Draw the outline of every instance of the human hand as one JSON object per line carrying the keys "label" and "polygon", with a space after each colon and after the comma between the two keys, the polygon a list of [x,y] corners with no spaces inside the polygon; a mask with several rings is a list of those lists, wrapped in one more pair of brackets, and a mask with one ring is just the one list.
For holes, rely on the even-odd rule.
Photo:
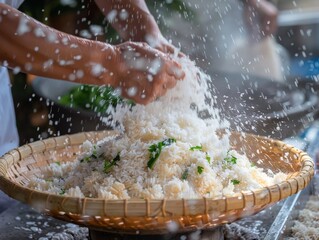
{"label": "human hand", "polygon": [[151,47],[147,43],[125,42],[125,43],[115,46],[114,70],[113,72],[116,83],[112,84],[119,89],[120,93],[123,97],[131,99],[135,102],[141,104],[147,104],[165,94],[167,90],[174,87],[178,80],[184,79],[184,73],[181,68],[181,66],[168,55]]}
{"label": "human hand", "polygon": [[162,34],[153,16],[150,12],[144,0],[111,0],[107,1],[103,0],[95,0],[97,5],[105,15],[108,20],[112,26],[122,38],[126,41],[140,42],[144,42],[148,43],[151,47],[155,48],[165,53],[173,54],[177,51],[180,56],[186,56],[179,52],[177,48],[166,39]]}
{"label": "human hand", "polygon": [[259,40],[263,38],[271,35],[275,33],[277,29],[277,23],[278,11],[276,7],[271,3],[265,0],[243,0],[244,6],[244,19],[252,37],[255,40]]}

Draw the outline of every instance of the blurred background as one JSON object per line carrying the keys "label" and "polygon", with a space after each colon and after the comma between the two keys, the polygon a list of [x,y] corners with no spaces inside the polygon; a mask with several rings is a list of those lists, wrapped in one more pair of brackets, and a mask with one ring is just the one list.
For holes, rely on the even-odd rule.
{"label": "blurred background", "polygon": [[[241,16],[243,8],[241,1],[224,1],[218,0],[214,1],[170,0],[146,0],[150,10],[157,21],[165,37],[170,40],[192,59],[205,71],[212,75],[215,71],[224,71],[232,67],[228,64],[223,64],[225,60],[223,56],[228,50],[239,46],[241,40],[248,36]],[[279,11],[277,32],[274,37],[276,44],[275,50],[281,61],[281,66],[270,66],[265,73],[255,72],[250,68],[251,73],[274,81],[276,80],[270,73],[273,67],[278,68],[284,80],[293,77],[306,78],[318,83],[319,65],[319,17],[318,13],[319,7],[319,0],[278,0],[273,2]],[[57,113],[52,104],[58,105],[35,91],[33,84],[37,76],[26,75],[22,73],[13,75],[12,71],[12,89],[16,110],[17,122],[21,144],[52,136],[90,129],[86,128],[88,123],[95,124],[91,118],[83,120],[84,113],[80,109],[75,110],[76,114],[72,119],[73,127],[63,114],[67,114],[61,105]],[[45,0],[41,1],[33,0],[26,0],[20,10],[42,22],[59,30],[82,37],[116,44],[122,41],[110,26],[93,1],[87,0]],[[82,128],[75,128],[76,121]],[[240,64],[237,69],[244,69]],[[62,115],[65,121],[60,121]]]}

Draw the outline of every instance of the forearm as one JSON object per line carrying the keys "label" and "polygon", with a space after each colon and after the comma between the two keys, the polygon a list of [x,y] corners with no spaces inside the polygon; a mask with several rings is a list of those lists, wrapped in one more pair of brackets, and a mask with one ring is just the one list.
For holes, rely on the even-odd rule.
{"label": "forearm", "polygon": [[[0,61],[3,65],[36,75],[84,83],[99,84],[107,84],[114,85],[112,77],[104,72],[108,70],[104,68],[100,63],[110,61],[114,58],[113,54],[114,52],[112,46],[94,41],[83,39],[60,32],[45,25],[4,4],[0,4]],[[103,51],[109,52],[110,59],[101,59],[107,53],[99,54]]]}
{"label": "forearm", "polygon": [[147,36],[155,36],[161,34],[156,22],[154,18],[150,13],[144,0],[94,0],[106,17],[107,17],[111,24],[117,31],[121,37],[125,40],[131,40],[136,41],[147,42]]}

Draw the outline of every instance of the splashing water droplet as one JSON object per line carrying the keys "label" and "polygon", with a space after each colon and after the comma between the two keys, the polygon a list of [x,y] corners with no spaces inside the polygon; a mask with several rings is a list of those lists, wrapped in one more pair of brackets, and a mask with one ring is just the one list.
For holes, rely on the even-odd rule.
{"label": "splashing water droplet", "polygon": [[150,74],[155,75],[159,72],[162,66],[162,61],[158,58],[156,59],[155,59],[152,61],[151,62],[150,67],[148,71]]}
{"label": "splashing water droplet", "polygon": [[115,20],[117,13],[117,11],[116,10],[112,10],[112,12],[111,10],[107,16],[107,20],[110,22],[113,22]]}
{"label": "splashing water droplet", "polygon": [[72,7],[76,7],[77,5],[77,1],[73,0],[60,0],[60,3],[63,5]]}
{"label": "splashing water droplet", "polygon": [[115,87],[113,94],[117,96],[120,96],[122,92],[122,88],[121,87],[117,87],[116,89]]}
{"label": "splashing water droplet", "polygon": [[57,36],[54,32],[50,32],[47,36],[48,43],[49,42],[51,42],[52,43],[56,41],[57,40]]}
{"label": "splashing water droplet", "polygon": [[70,74],[69,77],[70,82],[71,81],[75,81],[76,79],[76,75],[74,74]]}
{"label": "splashing water droplet", "polygon": [[122,9],[119,14],[119,18],[122,20],[126,20],[128,17],[128,11],[127,13],[126,9]]}
{"label": "splashing water droplet", "polygon": [[13,74],[17,74],[21,71],[20,67],[15,67],[13,70]]}
{"label": "splashing water droplet", "polygon": [[150,74],[147,75],[147,80],[150,82],[154,81],[153,80],[153,76]]}
{"label": "splashing water droplet", "polygon": [[131,97],[136,96],[137,92],[137,87],[130,87],[129,89],[128,87],[127,93],[129,97]]}
{"label": "splashing water droplet", "polygon": [[82,30],[81,29],[80,34],[81,37],[89,39],[93,37],[92,36],[88,30]]}
{"label": "splashing water droplet", "polygon": [[77,55],[72,58],[75,60],[81,60],[82,58],[82,56],[81,55]]}
{"label": "splashing water droplet", "polygon": [[79,78],[83,78],[84,74],[85,73],[81,70],[77,70],[76,73],[76,77]]}
{"label": "splashing water droplet", "polygon": [[32,69],[32,64],[30,63],[25,63],[25,70],[27,71],[31,71]]}
{"label": "splashing water droplet", "polygon": [[62,40],[62,42],[64,45],[68,45],[69,43],[69,39],[66,37],[65,36]]}
{"label": "splashing water droplet", "polygon": [[50,59],[49,60],[44,62],[43,64],[43,68],[46,69],[53,65],[53,61],[54,60]]}
{"label": "splashing water droplet", "polygon": [[93,34],[95,36],[103,35],[103,30],[102,26],[92,24],[91,26],[90,24],[90,30]]}
{"label": "splashing water droplet", "polygon": [[152,47],[156,47],[158,44],[158,43],[157,39],[152,36],[152,35],[147,34],[145,37],[145,41]]}
{"label": "splashing water droplet", "polygon": [[179,228],[178,223],[175,222],[175,221],[171,221],[167,223],[167,230],[172,233],[177,232]]}
{"label": "splashing water droplet", "polygon": [[17,32],[18,35],[22,35],[31,31],[31,28],[26,24],[28,24],[28,20],[26,18],[22,17],[21,16],[18,27]]}
{"label": "splashing water droplet", "polygon": [[97,76],[101,75],[104,71],[104,67],[100,64],[99,64],[95,63],[97,64],[92,64],[91,73],[93,76]]}
{"label": "splashing water droplet", "polygon": [[36,28],[34,31],[35,36],[38,37],[46,37],[46,36],[42,29],[40,28]]}

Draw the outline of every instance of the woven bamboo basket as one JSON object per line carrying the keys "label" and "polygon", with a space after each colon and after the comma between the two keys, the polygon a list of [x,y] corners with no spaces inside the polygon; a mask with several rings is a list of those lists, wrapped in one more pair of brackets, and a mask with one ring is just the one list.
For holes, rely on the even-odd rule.
{"label": "woven bamboo basket", "polygon": [[303,189],[310,181],[314,173],[314,165],[312,159],[305,153],[300,150],[279,141],[258,136],[246,134],[233,133],[231,137],[232,146],[238,151],[247,154],[248,158],[258,166],[271,169],[275,172],[282,171],[289,175],[288,179],[278,184],[251,191],[240,192],[234,196],[226,196],[222,198],[214,199],[207,198],[170,200],[162,199],[154,200],[144,199],[110,200],[94,198],[81,198],[56,195],[38,191],[25,187],[31,176],[39,174],[48,164],[58,161],[62,162],[74,161],[81,152],[80,146],[86,139],[96,141],[106,136],[116,135],[111,131],[81,133],[57,137],[28,144],[11,151],[0,158],[0,188],[11,197],[27,204],[40,211],[59,219],[85,226],[97,231],[116,232],[131,234],[163,234],[168,232],[168,226],[172,223],[178,226],[179,231],[191,231],[199,229],[209,229],[254,214],[271,205]]}

